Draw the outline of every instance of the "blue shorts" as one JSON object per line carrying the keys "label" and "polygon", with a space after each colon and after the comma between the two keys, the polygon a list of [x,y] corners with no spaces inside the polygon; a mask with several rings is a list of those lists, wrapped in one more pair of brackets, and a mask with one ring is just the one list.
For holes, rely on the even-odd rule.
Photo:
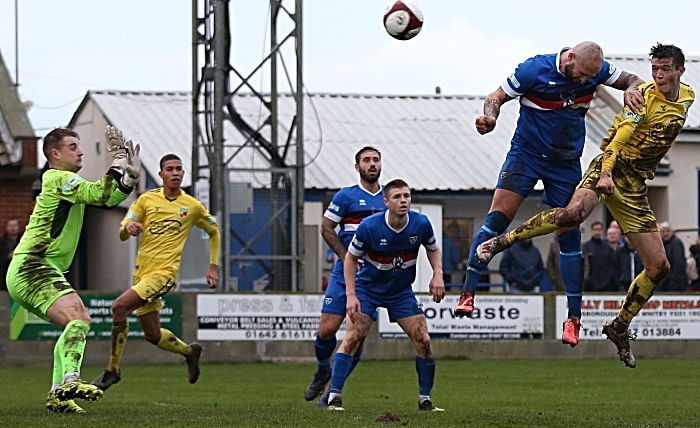
{"label": "blue shorts", "polygon": [[357,287],[356,292],[358,300],[360,301],[362,313],[370,315],[375,321],[378,316],[378,308],[382,307],[386,308],[391,322],[416,315],[425,315],[420,305],[418,302],[413,291],[410,287],[398,294],[390,296],[386,296],[369,291],[362,287]]}
{"label": "blue shorts", "polygon": [[347,300],[346,296],[345,281],[342,273],[338,274],[333,273],[328,284],[324,298],[321,313],[328,313],[336,315],[345,316],[347,312],[346,307]]}
{"label": "blue shorts", "polygon": [[554,160],[538,157],[517,148],[511,148],[501,169],[496,187],[514,192],[524,197],[528,196],[535,186],[538,180],[542,180],[545,190],[541,201],[553,208],[565,207],[569,202],[581,178],[581,168],[579,159],[563,160]]}

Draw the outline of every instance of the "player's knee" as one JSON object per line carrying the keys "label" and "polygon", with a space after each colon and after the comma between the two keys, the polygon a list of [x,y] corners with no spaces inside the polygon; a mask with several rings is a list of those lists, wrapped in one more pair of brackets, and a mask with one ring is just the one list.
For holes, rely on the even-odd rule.
{"label": "player's knee", "polygon": [[562,227],[571,227],[576,226],[586,219],[582,216],[582,211],[570,206],[565,208],[557,209],[555,215],[555,222],[557,226]]}
{"label": "player's knee", "polygon": [[318,334],[318,336],[322,339],[326,340],[331,339],[336,335],[338,329],[333,326],[326,323],[322,323],[319,327]]}
{"label": "player's knee", "polygon": [[118,299],[114,301],[114,302],[111,309],[112,311],[113,318],[118,319],[118,320],[125,319],[130,311],[129,312],[128,308]]}
{"label": "player's knee", "polygon": [[161,334],[160,330],[156,331],[148,331],[144,330],[144,338],[149,342],[155,345],[157,345],[159,342],[161,338]]}
{"label": "player's knee", "polygon": [[649,267],[645,267],[648,275],[653,282],[658,284],[662,280],[669,274],[670,270],[670,265],[667,259],[663,258],[657,262],[653,263]]}
{"label": "player's knee", "polygon": [[432,358],[431,342],[429,335],[426,333],[417,336],[414,342],[415,346],[419,351],[421,353],[423,358]]}

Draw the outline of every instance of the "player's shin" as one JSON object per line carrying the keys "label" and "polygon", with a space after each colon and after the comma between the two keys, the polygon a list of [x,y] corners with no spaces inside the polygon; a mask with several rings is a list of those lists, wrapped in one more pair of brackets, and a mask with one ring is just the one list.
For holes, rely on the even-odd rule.
{"label": "player's shin", "polygon": [[90,327],[87,323],[81,320],[73,320],[67,324],[57,343],[63,368],[64,380],[65,382],[65,375],[72,374],[79,374],[82,363],[86,341],[86,337]]}
{"label": "player's shin", "polygon": [[185,343],[176,336],[170,331],[161,327],[161,337],[157,344],[158,348],[174,353],[182,355],[187,355],[191,349],[189,345]]}
{"label": "player's shin", "polygon": [[503,233],[507,229],[510,222],[505,214],[500,211],[493,211],[487,215],[483,226],[481,227],[473,241],[470,250],[467,266],[467,273],[462,293],[469,292],[474,294],[482,271],[486,270],[488,265],[479,261],[476,255],[477,247],[482,243],[490,239]]}
{"label": "player's shin", "polygon": [[335,335],[328,339],[324,339],[317,335],[315,342],[315,352],[318,364],[317,373],[325,373],[330,371],[330,359],[334,350],[336,346],[337,342]]}
{"label": "player's shin", "polygon": [[129,328],[128,320],[114,322],[111,331],[111,354],[109,363],[107,369],[109,371],[115,373],[119,372],[119,368],[120,360],[123,354],[127,339]]}
{"label": "player's shin", "polygon": [[557,237],[560,247],[560,271],[564,282],[567,295],[568,311],[568,317],[581,318],[582,285],[583,267],[583,255],[581,251],[581,234],[579,230],[571,230],[562,234]]}
{"label": "player's shin", "polygon": [[556,209],[551,209],[537,214],[518,227],[507,234],[507,239],[509,244],[534,238],[535,237],[545,235],[554,232],[559,228],[556,224],[555,219]]}
{"label": "player's shin", "polygon": [[632,319],[636,316],[653,294],[656,285],[652,281],[644,269],[634,280],[630,286],[618,316],[620,320],[628,324],[632,321]]}
{"label": "player's shin", "polygon": [[54,360],[53,365],[52,386],[51,391],[55,390],[62,382],[64,373],[59,344],[59,341],[57,341],[54,348]]}
{"label": "player's shin", "polygon": [[418,375],[419,391],[420,396],[430,397],[431,391],[434,383],[436,364],[434,359],[425,359],[419,356],[415,356],[416,370]]}
{"label": "player's shin", "polygon": [[333,366],[330,389],[331,394],[341,394],[345,382],[351,371],[353,361],[353,357],[347,354],[337,352],[334,358]]}

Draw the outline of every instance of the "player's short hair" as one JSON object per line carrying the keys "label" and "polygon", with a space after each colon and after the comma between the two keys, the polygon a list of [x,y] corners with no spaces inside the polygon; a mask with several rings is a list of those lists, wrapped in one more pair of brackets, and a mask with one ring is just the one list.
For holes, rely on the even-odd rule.
{"label": "player's short hair", "polygon": [[170,153],[165,155],[160,159],[160,163],[159,163],[161,172],[163,170],[163,166],[166,161],[173,160],[180,160],[181,162],[181,158],[174,154]]}
{"label": "player's short hair", "polygon": [[674,64],[677,68],[684,67],[685,60],[685,56],[682,50],[678,47],[674,45],[670,44],[662,44],[657,41],[657,44],[650,49],[649,55],[650,59],[660,59],[671,58]]}
{"label": "player's short hair", "polygon": [[46,135],[43,139],[43,145],[42,150],[47,160],[50,160],[50,154],[53,149],[60,149],[62,139],[68,137],[72,137],[80,139],[79,134],[75,131],[65,128],[55,128]]}
{"label": "player's short hair", "polygon": [[377,148],[370,146],[366,146],[362,148],[356,153],[355,158],[356,164],[359,164],[360,162],[361,157],[364,152],[370,151],[374,151],[378,153],[380,160],[381,158],[381,153]]}
{"label": "player's short hair", "polygon": [[591,225],[591,229],[597,225],[599,225],[603,228],[604,228],[604,224],[600,221],[594,221]]}
{"label": "player's short hair", "polygon": [[410,187],[407,182],[402,179],[395,179],[390,181],[385,185],[383,190],[383,194],[385,198],[389,198],[388,197],[392,189],[398,189],[406,187],[410,189]]}

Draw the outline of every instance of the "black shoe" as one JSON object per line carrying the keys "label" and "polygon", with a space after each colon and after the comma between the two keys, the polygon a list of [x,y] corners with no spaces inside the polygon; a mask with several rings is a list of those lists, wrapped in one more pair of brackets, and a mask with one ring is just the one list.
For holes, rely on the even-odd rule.
{"label": "black shoe", "polygon": [[200,373],[199,361],[204,348],[198,343],[193,343],[189,345],[193,348],[190,354],[185,355],[187,366],[188,364],[188,379],[191,384],[196,383],[199,377]]}
{"label": "black shoe", "polygon": [[425,399],[427,400],[420,401],[418,406],[420,411],[429,411],[440,412],[444,411],[444,409],[437,407],[433,405],[430,399]]}
{"label": "black shoe", "polygon": [[305,392],[305,401],[311,401],[318,397],[322,393],[325,386],[331,378],[331,371],[329,370],[328,372],[320,373],[316,372],[312,381],[307,388]]}
{"label": "black shoe", "polygon": [[324,389],[324,391],[319,398],[317,402],[317,406],[320,408],[324,408],[328,407],[328,404],[330,392],[330,387],[326,386]]}
{"label": "black shoe", "polygon": [[333,411],[344,411],[345,409],[343,408],[342,401],[342,396],[338,395],[328,402],[328,404],[327,409]]}
{"label": "black shoe", "polygon": [[121,376],[120,371],[114,372],[107,370],[105,370],[102,374],[92,381],[92,385],[94,385],[101,389],[102,391],[106,391],[109,387],[117,383],[121,380]]}

